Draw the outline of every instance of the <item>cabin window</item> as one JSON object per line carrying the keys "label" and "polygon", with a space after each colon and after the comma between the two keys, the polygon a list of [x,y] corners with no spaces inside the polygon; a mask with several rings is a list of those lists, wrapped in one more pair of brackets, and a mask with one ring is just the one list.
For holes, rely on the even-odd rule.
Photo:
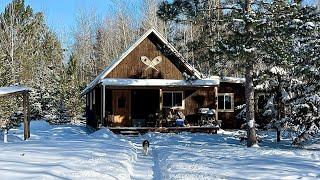
{"label": "cabin window", "polygon": [[163,92],[163,107],[168,108],[183,108],[184,101],[183,98],[183,92],[181,91],[165,91],[167,92]]}
{"label": "cabin window", "polygon": [[121,97],[119,97],[118,100],[118,108],[125,108],[126,100],[127,99],[123,96]]}
{"label": "cabin window", "polygon": [[219,93],[218,96],[218,111],[223,112],[234,112],[234,94],[232,93]]}

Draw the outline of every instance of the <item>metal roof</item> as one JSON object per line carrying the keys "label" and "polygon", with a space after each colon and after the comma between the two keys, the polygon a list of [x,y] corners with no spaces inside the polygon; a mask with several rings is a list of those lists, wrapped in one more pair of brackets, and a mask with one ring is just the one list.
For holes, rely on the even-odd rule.
{"label": "metal roof", "polygon": [[30,90],[32,89],[22,86],[8,86],[6,87],[0,87],[0,96],[4,96],[13,94],[18,93],[24,93],[32,91]]}

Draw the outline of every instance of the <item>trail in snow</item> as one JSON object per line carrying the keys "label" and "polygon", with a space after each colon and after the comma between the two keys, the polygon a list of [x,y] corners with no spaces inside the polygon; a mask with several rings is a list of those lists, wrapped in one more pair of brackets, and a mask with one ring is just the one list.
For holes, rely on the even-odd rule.
{"label": "trail in snow", "polygon": [[137,155],[135,160],[132,166],[133,170],[131,176],[132,179],[142,180],[153,179],[158,180],[162,179],[161,177],[161,173],[160,168],[158,162],[158,156],[156,151],[155,144],[151,144],[150,147],[148,156],[143,154],[142,141],[146,139],[143,135],[139,137],[128,137],[128,140],[132,142],[133,145]]}
{"label": "trail in snow", "polygon": [[153,167],[154,177],[155,180],[159,180],[163,179],[162,176],[162,172],[160,167],[158,153],[157,146],[155,145],[156,146],[152,148],[153,159],[154,165]]}
{"label": "trail in snow", "polygon": [[[248,148],[244,145],[239,143],[237,132],[225,132],[214,135],[197,133],[193,134],[189,133],[169,134],[149,133],[141,136],[131,137],[114,134],[105,128],[93,133],[83,126],[67,125],[52,126],[45,122],[31,121],[31,138],[26,141],[22,141],[23,127],[9,131],[9,143],[0,143],[0,169],[1,179],[153,179],[157,180],[162,179],[248,179],[320,179],[320,144],[315,144],[315,150],[296,149],[291,147],[291,141],[284,139],[279,143],[274,142],[274,133],[266,132],[262,137],[263,141],[259,144],[261,148]],[[150,152],[148,156],[143,156],[141,142],[146,139],[150,141]]]}

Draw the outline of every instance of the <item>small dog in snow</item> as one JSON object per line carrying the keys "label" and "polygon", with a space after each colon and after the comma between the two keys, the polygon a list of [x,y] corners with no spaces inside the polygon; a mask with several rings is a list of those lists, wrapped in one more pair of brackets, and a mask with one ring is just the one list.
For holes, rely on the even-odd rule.
{"label": "small dog in snow", "polygon": [[146,155],[148,155],[149,147],[150,144],[148,140],[144,140],[142,144],[143,148],[143,153]]}

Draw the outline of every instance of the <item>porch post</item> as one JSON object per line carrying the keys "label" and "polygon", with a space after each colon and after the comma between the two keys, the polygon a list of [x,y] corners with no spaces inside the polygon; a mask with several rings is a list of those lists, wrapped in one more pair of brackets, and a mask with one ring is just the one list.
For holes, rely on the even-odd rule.
{"label": "porch post", "polygon": [[218,120],[218,87],[216,86],[214,87],[215,97],[215,108],[216,106],[215,111],[216,111],[215,115],[215,119]]}
{"label": "porch post", "polygon": [[102,119],[100,119],[103,126],[106,124],[104,124],[103,111],[103,86],[101,86],[101,88],[100,95],[101,93],[100,100],[101,98],[100,103],[100,118]]}
{"label": "porch post", "polygon": [[158,126],[162,127],[163,111],[162,113],[163,109],[163,92],[161,88],[159,90],[159,113],[158,118],[159,116],[158,124],[159,122]]}
{"label": "porch post", "polygon": [[92,110],[92,91],[90,91],[89,104],[90,102],[90,110]]}
{"label": "porch post", "polygon": [[30,113],[29,108],[30,110],[29,105],[29,95],[26,93],[24,93],[23,96],[23,105],[24,121],[24,140],[28,139],[30,136],[30,128],[29,115]]}
{"label": "porch post", "polygon": [[105,85],[103,85],[102,88],[102,113],[103,123],[106,116],[105,109],[106,105],[105,98],[106,97],[105,94]]}

